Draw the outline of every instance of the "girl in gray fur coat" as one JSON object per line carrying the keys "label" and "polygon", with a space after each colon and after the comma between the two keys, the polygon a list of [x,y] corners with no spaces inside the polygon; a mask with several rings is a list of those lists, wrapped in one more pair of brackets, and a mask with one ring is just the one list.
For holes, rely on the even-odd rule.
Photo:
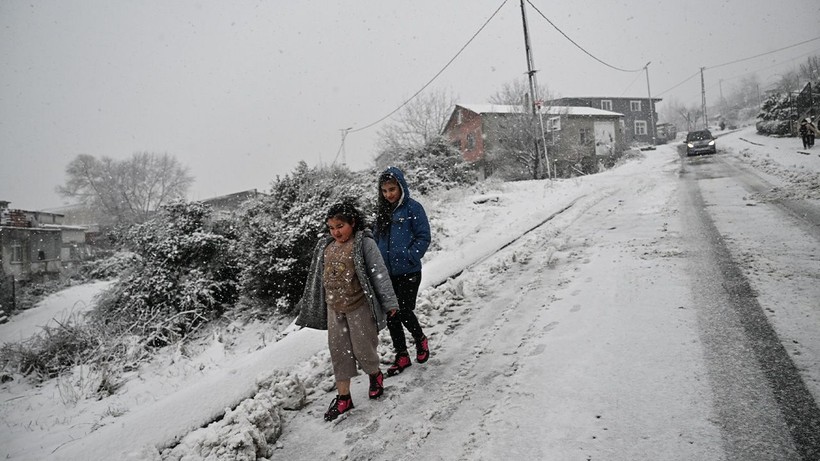
{"label": "girl in gray fur coat", "polygon": [[330,234],[317,243],[302,298],[298,303],[299,314],[296,321],[297,325],[328,331],[328,342],[337,390],[337,394],[324,416],[330,422],[354,407],[350,394],[351,378],[357,375],[357,364],[370,377],[369,398],[375,399],[383,394],[383,375],[380,369],[377,348],[379,340],[377,332],[386,326],[386,318],[397,313],[398,304],[389,276],[380,252],[359,210],[351,203],[343,202],[332,205],[326,215],[326,221]]}

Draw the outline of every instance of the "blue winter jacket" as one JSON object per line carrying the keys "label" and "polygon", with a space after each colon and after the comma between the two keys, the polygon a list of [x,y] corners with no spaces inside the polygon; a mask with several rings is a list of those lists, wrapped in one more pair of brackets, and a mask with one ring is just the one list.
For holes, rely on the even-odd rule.
{"label": "blue winter jacket", "polygon": [[386,265],[390,276],[399,275],[421,271],[422,267],[421,260],[430,245],[431,237],[429,222],[425,211],[422,205],[410,197],[410,192],[402,171],[395,167],[388,167],[384,173],[389,173],[397,179],[402,191],[402,196],[392,214],[392,219],[389,227],[384,233],[379,230],[381,223],[377,223],[375,239]]}

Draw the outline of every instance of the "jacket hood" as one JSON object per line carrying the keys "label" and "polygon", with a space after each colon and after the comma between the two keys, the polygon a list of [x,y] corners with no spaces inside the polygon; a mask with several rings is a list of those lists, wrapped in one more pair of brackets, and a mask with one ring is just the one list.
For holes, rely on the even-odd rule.
{"label": "jacket hood", "polygon": [[410,198],[410,191],[405,179],[403,172],[397,167],[391,166],[384,170],[380,176],[379,185],[387,175],[396,179],[402,190],[402,196],[397,206],[399,206],[403,203]]}

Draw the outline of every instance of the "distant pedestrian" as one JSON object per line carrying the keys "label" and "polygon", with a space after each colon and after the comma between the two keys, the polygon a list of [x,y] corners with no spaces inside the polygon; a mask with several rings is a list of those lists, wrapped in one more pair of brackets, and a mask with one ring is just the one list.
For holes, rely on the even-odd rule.
{"label": "distant pedestrian", "polygon": [[395,167],[389,167],[378,178],[378,202],[375,238],[388,270],[399,304],[398,314],[387,319],[388,327],[396,356],[394,362],[388,369],[387,374],[391,376],[400,373],[412,364],[408,352],[404,330],[405,326],[414,339],[416,351],[416,359],[418,363],[425,363],[430,355],[428,340],[415,314],[416,300],[421,281],[422,259],[431,242],[431,234],[428,218],[422,205],[410,197],[410,191],[402,171]]}
{"label": "distant pedestrian", "polygon": [[398,303],[382,257],[361,213],[353,203],[343,202],[332,205],[326,214],[326,222],[330,235],[320,239],[315,248],[302,298],[297,305],[300,310],[295,324],[311,328],[327,330],[332,367],[336,382],[337,394],[324,416],[327,421],[335,420],[340,415],[354,408],[350,393],[351,378],[358,374],[357,365],[370,376],[369,399],[375,399],[383,394],[383,375],[379,367],[378,344],[378,331],[386,326],[386,318],[397,315]]}
{"label": "distant pedestrian", "polygon": [[818,129],[815,125],[810,118],[805,120],[807,120],[808,133],[809,143],[808,147],[810,148],[814,146],[815,142],[815,139],[818,134]]}
{"label": "distant pedestrian", "polygon": [[801,138],[804,149],[810,147],[811,143],[809,133],[810,131],[808,125],[808,121],[809,120],[805,119],[801,121],[800,126],[798,131]]}

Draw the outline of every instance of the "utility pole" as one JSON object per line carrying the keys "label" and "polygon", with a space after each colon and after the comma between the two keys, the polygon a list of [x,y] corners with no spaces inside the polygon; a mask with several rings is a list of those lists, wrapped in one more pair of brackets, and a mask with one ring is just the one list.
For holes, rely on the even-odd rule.
{"label": "utility pole", "polygon": [[704,129],[708,129],[708,122],[706,106],[706,96],[705,89],[704,76],[703,72],[705,69],[705,67],[701,67],[700,70],[701,81],[702,93],[702,111],[704,123]]}
{"label": "utility pole", "polygon": [[336,155],[332,164],[332,165],[336,165],[335,164],[341,154],[342,160],[342,165],[346,165],[346,159],[345,140],[348,133],[352,130],[352,126],[347,128],[338,130],[341,132],[341,144],[339,150]]}
{"label": "utility pole", "polygon": [[[529,102],[531,106],[532,116],[532,126],[534,126],[536,117],[538,114],[539,110],[536,104],[536,97],[535,70],[533,70],[533,63],[528,31],[528,25],[526,15],[524,0],[520,0],[520,4],[522,15],[526,57],[527,61],[530,98]],[[533,136],[534,140],[534,164],[533,179],[538,179],[540,171],[540,155],[538,147],[538,142],[536,136]],[[542,138],[544,146],[546,158],[546,144]],[[547,165],[549,169],[549,163],[547,160]]]}
{"label": "utility pole", "polygon": [[654,114],[655,110],[651,94],[650,83],[648,71],[648,67],[651,63],[651,61],[644,66],[646,75],[647,87],[649,101],[650,119],[650,125],[651,132],[652,146],[656,146],[656,128]]}

